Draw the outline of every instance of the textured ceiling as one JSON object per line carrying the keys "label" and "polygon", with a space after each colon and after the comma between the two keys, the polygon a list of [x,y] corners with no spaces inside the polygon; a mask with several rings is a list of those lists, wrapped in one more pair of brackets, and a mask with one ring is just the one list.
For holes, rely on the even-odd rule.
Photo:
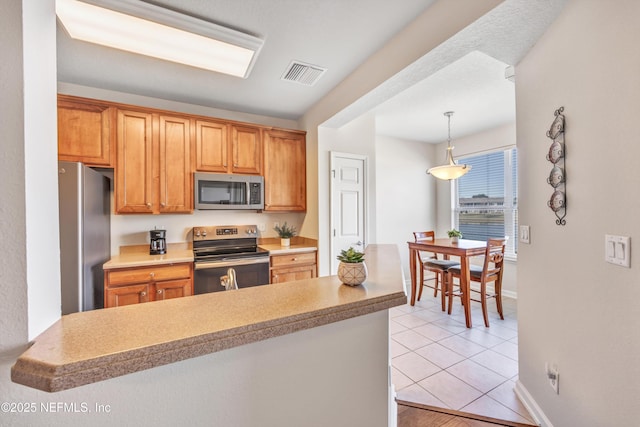
{"label": "textured ceiling", "polygon": [[[58,81],[211,107],[288,119],[298,119],[389,40],[422,13],[427,13],[434,0],[150,0],[147,2],[245,32],[264,39],[264,46],[249,77],[242,79],[73,40],[57,25]],[[499,6],[327,121],[326,126],[338,127],[367,112],[374,111],[380,132],[393,136],[430,142],[440,142],[446,139],[446,120],[442,114],[446,110],[457,111],[452,120],[452,136],[461,136],[514,120],[513,83],[504,80],[504,66],[518,62],[558,14],[566,0],[505,0]],[[314,87],[279,80],[292,59],[329,68]]]}
{"label": "textured ceiling", "polygon": [[[257,36],[266,41],[247,80],[73,40],[58,23],[57,49],[59,81],[225,109],[292,119],[298,118],[394,35],[425,10],[435,0],[403,0],[399,3],[386,0],[156,0],[151,3]],[[292,59],[329,68],[314,87],[279,80]]]}

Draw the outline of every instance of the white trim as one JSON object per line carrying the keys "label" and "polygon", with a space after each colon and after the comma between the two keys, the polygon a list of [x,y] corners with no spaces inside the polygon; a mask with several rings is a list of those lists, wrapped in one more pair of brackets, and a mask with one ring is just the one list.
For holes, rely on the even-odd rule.
{"label": "white trim", "polygon": [[514,389],[515,392],[518,398],[525,407],[537,425],[543,427],[553,427],[553,425],[549,419],[546,416],[542,410],[522,383],[518,380]]}

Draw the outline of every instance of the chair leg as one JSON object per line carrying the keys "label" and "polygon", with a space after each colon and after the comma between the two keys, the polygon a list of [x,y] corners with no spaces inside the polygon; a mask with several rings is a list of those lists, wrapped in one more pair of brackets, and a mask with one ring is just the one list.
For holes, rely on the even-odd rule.
{"label": "chair leg", "polygon": [[443,273],[437,273],[437,275],[442,275],[441,286],[441,301],[442,311],[446,311],[446,296],[450,294],[449,293],[448,280],[445,272],[441,272]]}
{"label": "chair leg", "polygon": [[447,273],[447,293],[449,297],[448,306],[448,314],[450,315],[452,311],[453,295],[453,278],[450,273]]}
{"label": "chair leg", "polygon": [[419,290],[417,299],[419,302],[422,295],[424,284],[424,268],[421,268],[420,275]]}
{"label": "chair leg", "polygon": [[[434,288],[434,297],[437,297],[437,293],[439,288],[439,279],[440,273],[435,273]],[[443,286],[442,284],[442,289],[444,289]]]}
{"label": "chair leg", "polygon": [[484,321],[486,327],[489,327],[489,323],[487,307],[486,294],[486,283],[483,281],[481,284],[481,290],[480,297]]}
{"label": "chair leg", "polygon": [[501,290],[501,283],[498,282],[500,281],[496,281],[495,283],[494,281],[495,292],[495,296],[497,308],[497,310],[499,314],[501,319],[504,320],[502,303]]}

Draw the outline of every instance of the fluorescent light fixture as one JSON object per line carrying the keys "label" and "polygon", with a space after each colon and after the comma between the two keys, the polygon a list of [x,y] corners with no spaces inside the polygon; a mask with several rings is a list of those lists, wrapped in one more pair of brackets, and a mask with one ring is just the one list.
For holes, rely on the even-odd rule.
{"label": "fluorescent light fixture", "polygon": [[56,13],[62,24],[72,38],[131,52],[243,78],[247,78],[264,41],[259,38],[150,4],[142,1],[122,0],[88,0],[84,2],[75,0],[56,0]]}

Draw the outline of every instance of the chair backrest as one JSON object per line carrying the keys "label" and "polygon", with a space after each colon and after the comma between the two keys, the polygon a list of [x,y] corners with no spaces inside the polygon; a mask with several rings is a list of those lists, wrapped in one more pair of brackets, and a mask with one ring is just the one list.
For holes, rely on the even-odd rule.
{"label": "chair backrest", "polygon": [[494,275],[501,279],[503,271],[504,256],[507,238],[490,238],[487,242],[483,270],[483,277],[494,276]]}
{"label": "chair backrest", "polygon": [[418,243],[426,241],[433,242],[435,238],[435,232],[433,231],[426,231],[422,232],[413,232],[416,244],[417,243]]}

